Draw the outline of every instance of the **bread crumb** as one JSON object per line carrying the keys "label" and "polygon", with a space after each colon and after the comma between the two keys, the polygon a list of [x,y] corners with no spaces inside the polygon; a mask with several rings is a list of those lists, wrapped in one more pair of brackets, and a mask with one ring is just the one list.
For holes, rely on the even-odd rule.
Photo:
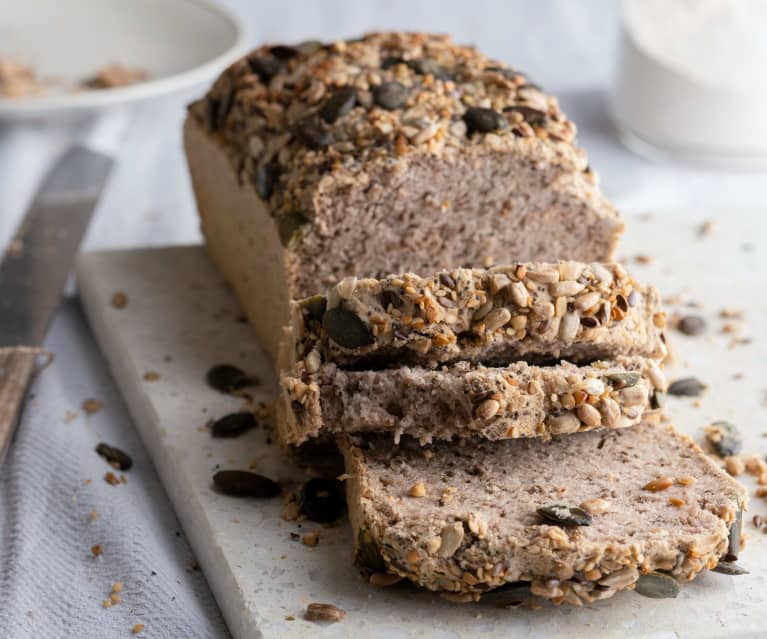
{"label": "bread crumb", "polygon": [[109,484],[113,486],[119,485],[120,481],[114,473],[110,471],[108,471],[104,476],[104,480]]}
{"label": "bread crumb", "polygon": [[103,554],[103,550],[101,545],[100,544],[96,544],[91,547],[91,553],[95,556],[97,557],[102,555]]}
{"label": "bread crumb", "polygon": [[144,373],[143,378],[146,381],[151,382],[159,380],[161,376],[158,372],[154,371],[149,371]]}
{"label": "bread crumb", "polygon": [[126,307],[128,303],[128,297],[124,292],[120,291],[116,291],[112,296],[110,302],[113,307],[117,309],[122,309]]}
{"label": "bread crumb", "polygon": [[422,481],[418,481],[414,484],[413,484],[409,490],[409,495],[412,497],[424,497],[426,494],[426,487]]}
{"label": "bread crumb", "polygon": [[302,538],[302,542],[306,545],[310,547],[316,547],[319,543],[320,534],[319,530],[315,530],[305,534]]}
{"label": "bread crumb", "polygon": [[734,456],[730,456],[725,458],[725,467],[728,473],[732,476],[739,476],[745,472],[745,464],[740,457]]}
{"label": "bread crumb", "polygon": [[106,609],[111,607],[112,606],[112,602],[109,600],[107,599],[102,601],[102,607]]}
{"label": "bread crumb", "polygon": [[118,593],[122,591],[123,587],[123,586],[122,582],[115,582],[112,587],[112,592],[114,593]]}
{"label": "bread crumb", "polygon": [[65,423],[70,423],[75,420],[78,416],[78,415],[77,411],[67,410],[64,415],[64,419],[63,417]]}
{"label": "bread crumb", "polygon": [[117,604],[121,602],[121,597],[119,594],[115,593],[111,593],[110,595],[110,599],[112,603],[113,604]]}
{"label": "bread crumb", "polygon": [[103,403],[95,398],[90,398],[83,401],[82,405],[82,409],[88,414],[94,414],[100,411],[103,407]]}
{"label": "bread crumb", "polygon": [[99,515],[98,511],[94,508],[92,508],[89,514],[90,520],[94,520],[98,519]]}
{"label": "bread crumb", "polygon": [[141,633],[144,629],[145,628],[144,624],[140,623],[136,623],[133,627],[132,630],[132,634],[137,635]]}

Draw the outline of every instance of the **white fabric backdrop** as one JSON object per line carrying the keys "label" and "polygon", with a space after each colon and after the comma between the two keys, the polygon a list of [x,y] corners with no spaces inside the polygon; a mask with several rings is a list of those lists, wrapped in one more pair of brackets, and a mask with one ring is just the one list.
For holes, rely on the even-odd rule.
{"label": "white fabric backdrop", "polygon": [[[202,574],[191,568],[193,556],[84,320],[77,299],[70,296],[57,316],[45,345],[57,354],[55,363],[36,381],[14,447],[0,471],[0,637],[12,639],[107,638],[129,636],[134,623],[146,623],[145,637],[221,638],[229,636]],[[609,0],[578,3],[551,0],[542,3],[512,2],[508,6],[526,6],[525,23],[507,16],[502,30],[498,20],[465,18],[466,13],[487,14],[493,2],[371,2],[365,3],[307,2],[251,3],[244,0],[228,0],[242,9],[259,6],[261,34],[293,37],[356,32],[370,25],[407,25],[414,11],[420,28],[434,21],[437,29],[459,31],[462,40],[474,40],[521,67],[537,67],[539,79],[553,89],[561,86],[606,80],[605,41],[584,39],[583,34],[609,31],[596,8],[615,4]],[[140,108],[85,242],[86,249],[195,242],[200,239],[180,143],[180,124],[188,94]],[[720,172],[646,162],[623,149],[615,139],[608,119],[604,91],[585,88],[563,93],[562,104],[579,125],[581,143],[589,152],[607,193],[626,211],[700,209],[702,215],[719,208],[723,218],[739,209],[764,207],[765,174]],[[0,127],[0,248],[4,248],[44,171],[66,144],[67,132],[52,129]],[[106,465],[92,450],[102,440],[127,449],[136,461],[125,485],[109,486],[102,480]],[[122,603],[105,611],[101,605],[115,581],[123,581]],[[79,405],[90,396],[104,402],[103,411],[86,417]],[[534,5],[563,13],[548,13],[550,24],[526,8]],[[103,545],[103,557],[94,560],[89,551],[93,544]],[[574,79],[574,71],[585,64],[590,70]],[[286,11],[292,16],[289,24],[277,21]],[[377,11],[370,20],[359,6]],[[93,507],[100,513],[94,522],[88,515]],[[312,7],[316,4],[326,8],[320,17]],[[330,10],[341,11],[331,21]],[[78,414],[68,421],[67,410]]]}

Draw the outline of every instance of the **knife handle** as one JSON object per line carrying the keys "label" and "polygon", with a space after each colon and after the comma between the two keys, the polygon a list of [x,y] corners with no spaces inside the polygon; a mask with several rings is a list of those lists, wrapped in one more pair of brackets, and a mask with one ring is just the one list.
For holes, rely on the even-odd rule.
{"label": "knife handle", "polygon": [[0,463],[3,460],[11,442],[20,415],[24,397],[30,381],[37,369],[37,359],[44,352],[37,348],[21,347],[11,347],[9,348],[0,348]]}

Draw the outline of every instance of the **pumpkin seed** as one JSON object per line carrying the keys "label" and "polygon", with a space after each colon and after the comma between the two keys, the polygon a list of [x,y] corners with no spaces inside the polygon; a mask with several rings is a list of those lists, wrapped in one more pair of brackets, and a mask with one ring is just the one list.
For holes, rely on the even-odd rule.
{"label": "pumpkin seed", "polygon": [[130,456],[119,448],[114,447],[102,442],[98,444],[95,451],[114,467],[118,468],[120,470],[126,471],[130,469],[133,463],[133,462]]}
{"label": "pumpkin seed", "polygon": [[235,366],[227,364],[222,364],[211,367],[206,374],[206,380],[209,385],[216,390],[222,393],[230,394],[248,387],[257,385],[260,380],[247,374],[239,368]]}
{"label": "pumpkin seed", "polygon": [[386,572],[386,564],[376,544],[371,540],[365,532],[359,531],[357,539],[357,546],[355,556],[355,560],[357,564],[373,572]]}
{"label": "pumpkin seed", "polygon": [[239,412],[230,414],[220,418],[213,423],[211,427],[211,433],[213,437],[222,438],[229,438],[236,437],[256,427],[257,423],[254,415],[249,412]]}
{"label": "pumpkin seed", "polygon": [[468,136],[477,133],[486,133],[508,128],[508,123],[502,115],[493,109],[482,107],[476,107],[472,106],[467,108],[462,118],[466,124]]}
{"label": "pumpkin seed", "polygon": [[373,87],[373,97],[377,105],[387,110],[394,110],[403,107],[407,101],[409,94],[408,88],[401,83],[396,81],[385,82],[377,86]]}
{"label": "pumpkin seed", "polygon": [[340,306],[327,311],[323,316],[322,321],[323,327],[329,336],[335,343],[344,348],[357,348],[375,343],[375,339],[368,325],[356,314]]}
{"label": "pumpkin seed", "polygon": [[666,404],[666,393],[663,392],[656,389],[653,392],[651,398],[651,408],[655,410],[664,408]]}
{"label": "pumpkin seed", "polygon": [[749,574],[749,571],[734,562],[724,561],[720,561],[712,570],[718,573],[734,576]]}
{"label": "pumpkin seed", "polygon": [[742,450],[742,438],[736,426],[726,421],[721,420],[713,422],[706,430],[706,438],[717,454],[722,457],[727,457],[736,455]]}
{"label": "pumpkin seed", "polygon": [[311,230],[313,225],[311,220],[301,213],[289,213],[281,216],[277,219],[278,231],[281,243],[286,249],[294,249]]}
{"label": "pumpkin seed", "polygon": [[538,508],[537,513],[548,523],[563,526],[586,526],[592,524],[592,516],[582,508],[570,506],[563,504],[553,504],[547,506]]}
{"label": "pumpkin seed", "polygon": [[547,118],[547,112],[524,105],[512,105],[504,108],[504,112],[513,112],[520,113],[526,122],[532,126],[541,126],[545,125]]}
{"label": "pumpkin seed", "polygon": [[318,118],[308,117],[298,122],[293,131],[296,138],[300,143],[312,150],[318,151],[326,148],[332,143],[332,137],[330,133]]}
{"label": "pumpkin seed", "polygon": [[499,608],[518,607],[524,600],[530,596],[530,582],[520,581],[505,584],[486,593],[481,596],[480,603]]}
{"label": "pumpkin seed", "polygon": [[708,387],[696,378],[690,377],[688,378],[682,378],[675,381],[668,387],[668,394],[676,396],[697,397]]}
{"label": "pumpkin seed", "polygon": [[276,58],[260,55],[254,55],[246,59],[251,70],[254,74],[258,75],[261,81],[266,84],[281,71],[282,65]]}
{"label": "pumpkin seed", "polygon": [[238,470],[224,470],[213,474],[213,482],[216,490],[223,494],[230,496],[243,497],[270,498],[279,494],[281,490],[278,484],[269,478],[253,472]]}
{"label": "pumpkin seed", "polygon": [[338,119],[351,111],[355,104],[357,95],[356,89],[352,86],[346,86],[338,89],[327,99],[319,111],[319,115],[326,123],[331,124],[335,123]]}
{"label": "pumpkin seed", "polygon": [[742,530],[742,509],[739,507],[735,519],[730,527],[729,533],[727,554],[737,556],[740,551],[740,541]]}
{"label": "pumpkin seed", "polygon": [[666,574],[654,571],[644,575],[640,576],[635,585],[635,589],[637,593],[643,596],[651,598],[676,598],[679,593],[681,588],[677,580]]}
{"label": "pumpkin seed", "polygon": [[310,519],[318,523],[326,523],[334,521],[340,516],[343,511],[345,503],[342,484],[338,481],[329,479],[315,478],[306,482],[302,487],[299,494],[299,501],[303,513]]}
{"label": "pumpkin seed", "polygon": [[315,295],[301,301],[300,305],[308,315],[309,318],[316,321],[321,321],[327,306],[327,301],[324,295]]}
{"label": "pumpkin seed", "polygon": [[702,316],[685,316],[680,319],[677,325],[678,330],[684,334],[694,336],[701,334],[706,330],[706,322]]}
{"label": "pumpkin seed", "polygon": [[637,372],[618,372],[605,375],[605,379],[617,390],[619,390],[635,386],[641,378],[641,373]]}

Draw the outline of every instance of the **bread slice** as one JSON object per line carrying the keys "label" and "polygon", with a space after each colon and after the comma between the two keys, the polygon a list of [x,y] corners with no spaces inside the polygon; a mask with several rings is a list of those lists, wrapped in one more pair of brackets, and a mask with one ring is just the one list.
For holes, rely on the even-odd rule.
{"label": "bread slice", "polygon": [[203,98],[190,106],[183,139],[208,251],[239,297],[262,343],[276,359],[278,332],[289,320],[287,301],[320,292],[334,282],[351,275],[374,276],[395,272],[430,272],[457,265],[484,265],[518,259],[555,259],[565,255],[579,260],[610,260],[624,223],[602,194],[584,152],[574,145],[575,129],[555,101],[521,73],[469,47],[455,45],[448,37],[414,33],[379,33],[344,42],[262,47],[228,67]]}
{"label": "bread slice", "polygon": [[[527,581],[534,594],[574,604],[605,598],[624,588],[633,588],[639,576],[652,571],[663,571],[681,580],[690,580],[700,571],[713,568],[728,549],[730,529],[747,503],[745,489],[717,467],[692,441],[669,426],[644,424],[628,429],[586,432],[545,440],[519,439],[494,442],[478,439],[462,445],[439,442],[425,448],[410,440],[394,446],[389,436],[339,437],[346,461],[348,505],[355,538],[357,559],[373,570],[393,572],[431,590],[478,594],[510,582]],[[591,515],[591,525],[548,524],[536,511],[555,504],[581,508]],[[583,524],[584,512],[575,511]]]}
{"label": "bread slice", "polygon": [[426,278],[411,274],[391,275],[379,280],[346,278],[328,290],[326,295],[309,298],[294,306],[295,351],[292,358],[314,373],[322,362],[333,362],[344,368],[378,368],[395,364],[429,366],[461,360],[501,366],[522,358],[529,362],[568,360],[579,363],[628,355],[662,358],[667,353],[662,332],[665,321],[656,289],[638,284],[619,264],[564,262],[552,263],[526,263],[482,269],[451,269]]}
{"label": "bread slice", "polygon": [[598,428],[623,428],[637,424],[658,404],[654,393],[666,390],[664,377],[656,360],[638,357],[622,357],[613,362],[600,362],[581,367],[565,362],[552,366],[533,366],[521,361],[498,369],[463,362],[436,370],[414,367],[361,371],[343,369],[334,364],[323,364],[317,373],[298,376],[284,375],[282,381],[286,418],[278,426],[281,443],[294,446],[325,433],[392,432],[396,444],[402,434],[417,438],[421,443],[474,435],[494,440],[522,437],[543,437]]}

